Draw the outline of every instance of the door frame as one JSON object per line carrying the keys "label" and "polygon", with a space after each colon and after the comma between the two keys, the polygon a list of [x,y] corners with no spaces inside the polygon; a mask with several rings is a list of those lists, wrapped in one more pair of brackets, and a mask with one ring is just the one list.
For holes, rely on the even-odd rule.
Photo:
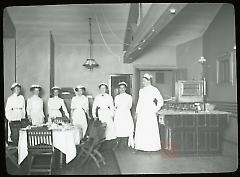
{"label": "door frame", "polygon": [[[133,86],[132,90],[133,88],[133,94],[134,102],[136,103],[138,99],[138,92],[140,88],[140,71],[162,71],[160,70],[165,71],[163,70],[167,71],[171,71],[176,72],[177,69],[180,69],[175,66],[169,66],[165,65],[167,66],[159,65],[138,65],[134,66],[134,75],[135,77],[133,78],[134,82]],[[175,82],[173,78],[172,82]],[[175,84],[176,83],[173,83],[173,87]],[[174,89],[173,92],[175,92]]]}
{"label": "door frame", "polygon": [[109,95],[111,95],[111,77],[114,76],[115,76],[130,75],[131,83],[131,92],[130,90],[131,93],[129,94],[133,94],[133,74],[124,74],[120,73],[116,74],[117,73],[113,74],[109,74],[108,84],[109,86]]}

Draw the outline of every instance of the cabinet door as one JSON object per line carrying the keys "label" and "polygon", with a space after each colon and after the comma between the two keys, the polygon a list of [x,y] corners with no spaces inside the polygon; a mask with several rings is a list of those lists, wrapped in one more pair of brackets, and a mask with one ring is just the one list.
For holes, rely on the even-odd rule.
{"label": "cabinet door", "polygon": [[182,118],[183,122],[183,127],[186,128],[195,128],[195,124],[196,118],[195,120],[195,115],[190,114],[192,115],[185,114],[187,115],[181,115],[180,117]]}
{"label": "cabinet door", "polygon": [[209,130],[208,134],[208,138],[209,142],[208,141],[209,151],[212,152],[219,152],[220,150],[220,134],[218,130],[216,130],[212,129],[214,130]]}
{"label": "cabinet door", "polygon": [[203,129],[198,129],[197,134],[197,141],[196,139],[197,144],[196,149],[198,153],[203,153],[208,151],[208,132]]}
{"label": "cabinet door", "polygon": [[182,131],[180,131],[177,129],[173,130],[171,130],[171,146],[170,150],[176,152],[183,152],[184,150],[184,132]]}
{"label": "cabinet door", "polygon": [[196,121],[197,119],[196,126],[197,126],[196,131],[196,145],[197,143],[196,148],[197,152],[202,153],[207,152],[208,150],[208,140],[207,123],[207,119],[206,115],[203,115],[199,114],[198,116],[197,114],[197,118]]}
{"label": "cabinet door", "polygon": [[196,134],[194,130],[188,130],[184,132],[184,152],[187,153],[192,153],[196,151]]}
{"label": "cabinet door", "polygon": [[219,120],[218,115],[214,114],[209,114],[211,115],[207,115],[208,121],[208,127],[211,128],[215,128],[219,127]]}
{"label": "cabinet door", "polygon": [[172,121],[174,121],[173,128],[182,128],[183,126],[183,120],[181,116],[178,115],[173,117],[174,120]]}

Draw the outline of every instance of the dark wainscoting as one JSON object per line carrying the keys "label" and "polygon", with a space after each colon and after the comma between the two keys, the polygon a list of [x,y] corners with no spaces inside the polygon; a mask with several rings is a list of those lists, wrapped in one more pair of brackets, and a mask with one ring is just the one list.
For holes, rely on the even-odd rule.
{"label": "dark wainscoting", "polygon": [[230,116],[237,119],[238,112],[237,109],[238,111],[237,107],[238,107],[236,102],[227,102],[213,101],[209,101],[209,103],[216,105],[215,108],[217,110],[223,111],[230,112],[233,114]]}
{"label": "dark wainscoting", "polygon": [[[209,101],[209,103],[216,105],[215,108],[217,110],[229,112],[233,113],[229,116],[229,118],[238,119],[238,104],[235,102],[225,102],[221,101],[223,102],[217,101]],[[226,138],[224,138],[224,141],[230,143],[230,144],[234,144],[236,145],[239,143],[236,141],[230,140]]]}

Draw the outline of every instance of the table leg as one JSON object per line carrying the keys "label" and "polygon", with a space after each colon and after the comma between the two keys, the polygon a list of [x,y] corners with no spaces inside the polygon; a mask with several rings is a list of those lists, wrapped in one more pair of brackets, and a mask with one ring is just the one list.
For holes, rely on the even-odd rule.
{"label": "table leg", "polygon": [[60,150],[60,168],[62,168],[63,164],[63,154]]}

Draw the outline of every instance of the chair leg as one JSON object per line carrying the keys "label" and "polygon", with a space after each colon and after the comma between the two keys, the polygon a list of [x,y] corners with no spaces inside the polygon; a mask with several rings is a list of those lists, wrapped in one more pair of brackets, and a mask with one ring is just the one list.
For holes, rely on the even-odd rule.
{"label": "chair leg", "polygon": [[[81,151],[82,153],[81,154],[85,153],[85,155],[84,159],[81,159],[80,164],[76,164],[78,168],[79,167],[82,166],[89,158],[90,152],[86,150],[85,150],[83,147]],[[80,157],[80,156],[81,155],[77,156]]]}
{"label": "chair leg", "polygon": [[100,165],[98,161],[94,155],[92,154],[90,154],[90,156],[95,162],[98,168],[100,168]]}
{"label": "chair leg", "polygon": [[95,148],[94,152],[97,156],[98,154],[98,156],[100,159],[100,161],[104,164],[102,165],[106,165],[105,159],[104,158],[100,152],[96,149]]}
{"label": "chair leg", "polygon": [[34,157],[30,155],[29,158],[28,164],[29,162],[28,166],[29,164],[28,175],[32,174],[31,173],[32,164]]}
{"label": "chair leg", "polygon": [[96,149],[95,148],[94,152],[99,158],[101,163],[102,161],[104,165],[106,164],[104,159],[100,152]]}

